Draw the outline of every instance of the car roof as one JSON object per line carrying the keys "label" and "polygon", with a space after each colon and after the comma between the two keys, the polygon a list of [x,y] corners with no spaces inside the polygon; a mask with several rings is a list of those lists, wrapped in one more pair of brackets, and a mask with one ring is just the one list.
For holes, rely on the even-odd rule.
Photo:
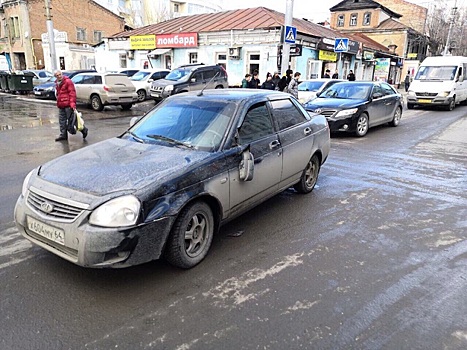
{"label": "car roof", "polygon": [[152,69],[141,69],[137,71],[140,72],[156,72],[165,71],[170,72],[170,70],[163,68],[154,68]]}
{"label": "car roof", "polygon": [[338,82],[347,81],[343,79],[339,79],[321,78],[317,78],[315,79],[309,79],[301,80],[301,82],[323,82],[334,81]]}
{"label": "car roof", "polygon": [[[189,97],[199,97],[200,99],[207,98],[212,99],[241,100],[245,100],[255,98],[261,98],[268,97],[266,98],[278,99],[289,98],[292,96],[287,93],[278,91],[263,89],[256,89],[234,88],[227,89],[209,89],[198,91],[193,91],[174,95],[168,98],[172,99],[176,98],[181,99]],[[202,91],[202,95],[199,95],[201,91]]]}

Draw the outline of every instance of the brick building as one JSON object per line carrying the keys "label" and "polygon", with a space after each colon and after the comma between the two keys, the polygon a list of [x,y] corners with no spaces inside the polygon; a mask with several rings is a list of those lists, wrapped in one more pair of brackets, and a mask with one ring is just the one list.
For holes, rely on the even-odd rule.
{"label": "brick building", "polygon": [[[54,38],[57,60],[57,67],[64,69],[73,69],[88,68],[94,63],[94,51],[91,45],[95,44],[101,41],[103,37],[111,35],[124,29],[124,22],[122,18],[91,0],[64,0],[53,2],[50,12],[55,34]],[[47,31],[46,14],[44,7],[44,0],[4,0],[0,6],[0,19],[1,23],[0,36],[0,53],[10,56],[13,70],[36,69],[42,68],[51,69],[52,65]]]}

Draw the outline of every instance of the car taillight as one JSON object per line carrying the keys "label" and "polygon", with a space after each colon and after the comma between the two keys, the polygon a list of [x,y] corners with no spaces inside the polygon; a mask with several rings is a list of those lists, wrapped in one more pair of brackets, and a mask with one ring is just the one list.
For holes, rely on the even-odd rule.
{"label": "car taillight", "polygon": [[225,68],[221,65],[220,66],[220,67],[223,71],[224,72],[226,77],[228,77],[228,74]]}
{"label": "car taillight", "polygon": [[110,92],[111,90],[108,86],[104,85],[103,88],[105,91]]}

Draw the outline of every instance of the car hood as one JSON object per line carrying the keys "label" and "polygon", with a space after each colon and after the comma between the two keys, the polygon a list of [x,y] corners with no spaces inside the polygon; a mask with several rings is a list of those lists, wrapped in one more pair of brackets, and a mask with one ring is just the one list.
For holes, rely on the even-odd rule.
{"label": "car hood", "polygon": [[153,187],[158,186],[177,177],[195,167],[212,155],[212,153],[174,147],[170,147],[153,144],[144,144],[118,138],[113,138],[92,145],[67,154],[48,162],[41,167],[39,174],[41,178],[52,183],[79,191],[91,193],[100,196],[114,192],[127,191],[137,191],[151,184]]}
{"label": "car hood", "polygon": [[314,99],[309,103],[305,104],[305,108],[309,110],[314,110],[319,108],[323,108],[344,109],[353,108],[357,107],[366,103],[366,100],[362,99],[362,100],[351,99],[329,98],[321,98],[319,97]]}
{"label": "car hood", "polygon": [[152,83],[153,86],[164,86],[176,84],[180,83],[185,81],[185,77],[178,80],[174,80],[160,79],[157,80]]}
{"label": "car hood", "polygon": [[48,88],[53,87],[55,86],[55,82],[46,82],[48,83],[43,83],[39,85],[38,84],[35,88],[43,89],[47,89]]}

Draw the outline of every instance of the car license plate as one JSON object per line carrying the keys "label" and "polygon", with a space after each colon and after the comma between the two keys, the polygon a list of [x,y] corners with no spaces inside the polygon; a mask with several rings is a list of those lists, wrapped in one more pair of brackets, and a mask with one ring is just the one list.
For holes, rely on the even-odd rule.
{"label": "car license plate", "polygon": [[41,92],[37,91],[34,91],[34,94],[37,95],[41,95]]}
{"label": "car license plate", "polygon": [[433,100],[425,99],[419,99],[418,102],[421,103],[431,103],[432,101]]}
{"label": "car license plate", "polygon": [[50,226],[35,219],[31,217],[27,216],[27,223],[29,230],[59,244],[64,245],[65,243],[65,235],[63,230]]}

